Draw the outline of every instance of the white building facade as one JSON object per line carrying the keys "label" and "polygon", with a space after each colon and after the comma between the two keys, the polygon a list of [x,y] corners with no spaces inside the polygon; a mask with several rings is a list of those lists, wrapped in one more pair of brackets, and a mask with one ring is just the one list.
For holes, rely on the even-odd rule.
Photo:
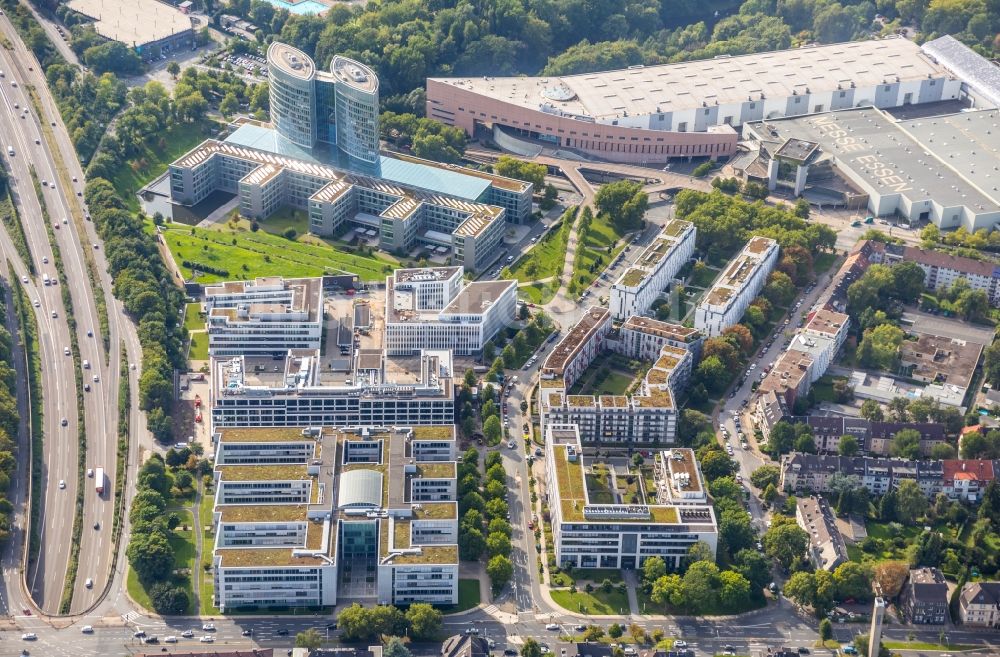
{"label": "white building facade", "polygon": [[709,337],[719,337],[725,329],[738,323],[749,305],[764,287],[778,260],[779,250],[778,244],[775,240],[758,236],[751,239],[734,259],[730,261],[722,275],[704,297],[696,308],[695,317],[695,327]]}
{"label": "white building facade", "polygon": [[618,320],[646,313],[660,293],[669,285],[679,270],[691,259],[695,248],[696,228],[692,223],[680,220],[672,220],[666,224],[661,232],[631,268],[627,270],[611,288],[610,307],[613,317]]}

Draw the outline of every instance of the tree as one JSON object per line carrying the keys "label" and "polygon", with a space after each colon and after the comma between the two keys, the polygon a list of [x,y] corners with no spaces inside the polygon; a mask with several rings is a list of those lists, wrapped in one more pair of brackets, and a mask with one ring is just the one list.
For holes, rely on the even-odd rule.
{"label": "tree", "polygon": [[684,588],[683,581],[679,575],[675,574],[668,574],[657,579],[654,583],[651,592],[651,599],[658,604],[665,606],[679,607],[685,604]]}
{"label": "tree", "polygon": [[891,269],[894,296],[905,303],[912,303],[916,301],[924,290],[924,271],[917,263],[910,261],[902,261],[893,265]]}
{"label": "tree", "polygon": [[770,274],[767,284],[764,289],[763,294],[773,305],[786,305],[795,297],[796,291],[795,285],[789,276],[783,272],[779,271],[775,271]]}
{"label": "tree", "polygon": [[719,573],[719,602],[724,608],[735,611],[744,609],[749,602],[750,596],[750,582],[741,574],[732,570],[729,570]]}
{"label": "tree", "polygon": [[499,175],[524,181],[533,184],[536,194],[544,188],[544,180],[547,170],[545,165],[522,160],[502,154],[494,164],[494,172]]}
{"label": "tree", "polygon": [[782,524],[775,524],[764,534],[762,542],[767,555],[777,560],[783,567],[788,568],[797,559],[804,555],[809,539],[806,532],[793,523],[784,523]]}
{"label": "tree", "polygon": [[882,595],[890,599],[895,598],[902,590],[904,584],[909,574],[909,564],[899,561],[884,561],[876,564],[873,569],[873,579],[880,587]]}
{"label": "tree", "polygon": [[824,642],[831,640],[833,636],[832,624],[829,618],[823,618],[819,624],[819,630],[820,640]]}
{"label": "tree", "polygon": [[758,468],[752,473],[750,478],[752,483],[756,488],[761,489],[766,488],[768,484],[777,484],[780,478],[780,470],[778,466],[770,465],[765,465]]}
{"label": "tree", "polygon": [[789,423],[785,421],[778,421],[772,428],[767,442],[768,451],[773,458],[778,458],[780,455],[789,451],[794,443],[796,435],[794,427]]}
{"label": "tree", "polygon": [[853,598],[860,601],[867,600],[871,598],[871,591],[872,571],[869,565],[848,561],[837,567],[833,573],[833,577],[837,588],[837,598],[842,599]]}
{"label": "tree", "polygon": [[750,582],[752,591],[759,591],[771,581],[771,564],[764,555],[752,548],[745,548],[736,553],[733,563],[733,569],[743,575]]}
{"label": "tree", "polygon": [[697,368],[696,373],[698,380],[702,383],[710,390],[717,392],[721,391],[725,386],[729,379],[730,373],[718,356],[712,355],[702,359]]}
{"label": "tree", "polygon": [[905,335],[902,330],[891,324],[882,324],[866,331],[857,352],[857,356],[860,363],[868,367],[889,371],[893,371],[899,363],[899,350]]}
{"label": "tree", "polygon": [[875,422],[880,422],[884,420],[884,414],[880,404],[876,401],[871,399],[866,399],[862,404],[860,411],[861,416],[870,421]]}
{"label": "tree", "polygon": [[489,534],[486,539],[487,551],[491,556],[500,554],[507,555],[511,554],[512,546],[510,538],[505,534],[497,532]]}
{"label": "tree", "polygon": [[799,571],[792,574],[790,578],[785,582],[783,592],[786,597],[794,601],[801,606],[812,606],[816,598],[816,582],[813,574],[805,571]]}
{"label": "tree", "polygon": [[582,636],[585,642],[597,642],[604,636],[605,632],[600,626],[594,625],[588,625]]}
{"label": "tree", "polygon": [[383,657],[411,657],[411,652],[399,637],[390,637],[383,648]]}
{"label": "tree", "polygon": [[909,418],[908,414],[909,402],[906,398],[898,396],[889,401],[888,408],[894,420],[898,422],[907,422]]}
{"label": "tree", "polygon": [[778,496],[778,492],[776,486],[772,483],[768,483],[768,484],[763,491],[761,497],[764,502],[769,505],[774,503]]}
{"label": "tree", "polygon": [[522,645],[520,652],[521,657],[541,657],[542,654],[540,645],[535,639],[530,637],[525,639],[524,643]]}
{"label": "tree", "polygon": [[705,560],[692,562],[683,576],[684,590],[686,601],[694,610],[701,611],[709,609],[713,607],[718,598],[719,582],[719,570],[715,563]]}
{"label": "tree", "polygon": [[911,479],[905,479],[898,485],[896,493],[897,499],[897,512],[899,520],[905,524],[914,524],[926,514],[928,507],[928,500],[915,481]]}
{"label": "tree", "polygon": [[172,572],[174,565],[174,558],[173,551],[166,538],[161,532],[155,531],[150,533],[133,533],[126,552],[130,564],[141,580],[148,582],[163,580]]}
{"label": "tree", "polygon": [[443,619],[442,613],[431,605],[426,603],[412,603],[405,614],[410,626],[410,635],[416,640],[431,640],[437,637],[441,631]]}
{"label": "tree", "polygon": [[[305,648],[311,652],[319,649],[322,644],[323,638],[316,628],[309,628],[296,634],[295,641],[295,647]],[[398,655],[395,657],[405,657],[405,655]],[[393,640],[399,641],[398,637]]]}
{"label": "tree", "polygon": [[723,338],[736,346],[745,357],[753,351],[753,337],[749,329],[745,326],[741,324],[737,324],[724,330],[722,336]]}
{"label": "tree", "polygon": [[499,417],[492,415],[485,420],[483,424],[483,432],[487,442],[487,444],[492,445],[498,444],[500,442],[502,431],[502,426]]}
{"label": "tree", "polygon": [[616,622],[611,624],[608,629],[608,636],[614,639],[618,639],[624,634],[624,630],[620,624]]}
{"label": "tree", "polygon": [[799,452],[815,454],[817,450],[813,436],[809,432],[804,432],[797,436],[794,445],[795,450]]}
{"label": "tree", "polygon": [[155,612],[162,614],[187,614],[190,603],[190,599],[184,587],[174,585],[169,582],[158,582],[149,588],[149,597]]}
{"label": "tree", "polygon": [[957,457],[955,447],[946,442],[942,442],[933,445],[930,450],[930,458],[936,461],[954,459]]}
{"label": "tree", "polygon": [[736,471],[736,466],[735,462],[719,449],[712,449],[702,457],[701,462],[702,472],[706,480],[710,482],[717,478],[727,476],[732,474]]}
{"label": "tree", "polygon": [[613,224],[620,234],[636,229],[640,226],[648,204],[648,195],[642,191],[642,185],[634,181],[624,179],[603,185],[598,191],[594,200],[599,211],[610,216]]}
{"label": "tree", "polygon": [[859,444],[857,438],[852,435],[843,435],[838,444],[838,453],[842,456],[853,456],[857,454],[859,450]]}
{"label": "tree", "polygon": [[651,584],[666,574],[666,566],[664,560],[658,556],[653,556],[646,559],[643,563],[643,581]]}
{"label": "tree", "polygon": [[486,541],[481,530],[475,527],[469,527],[463,526],[462,530],[459,534],[458,539],[459,552],[462,560],[473,561],[478,560],[486,548]]}
{"label": "tree", "polygon": [[513,564],[508,556],[499,554],[492,557],[487,564],[486,571],[491,580],[492,585],[494,592],[499,592],[511,578],[513,574]]}
{"label": "tree", "polygon": [[[235,95],[231,92],[225,95],[219,105],[219,110],[222,115],[227,118],[231,116],[237,112],[239,108],[239,102]],[[294,237],[288,239],[294,239]]]}
{"label": "tree", "polygon": [[646,639],[646,632],[644,628],[636,623],[631,623],[628,628],[630,636],[632,637],[634,643],[639,644],[645,643]]}
{"label": "tree", "polygon": [[902,429],[893,436],[890,443],[890,454],[893,456],[906,459],[917,459],[920,455],[920,444],[921,436],[920,432],[914,429]]}
{"label": "tree", "polygon": [[993,341],[984,351],[984,358],[983,369],[986,380],[995,388],[1000,387],[1000,341]]}
{"label": "tree", "polygon": [[166,70],[175,80],[180,71],[180,66],[176,61],[172,60],[167,64]]}
{"label": "tree", "polygon": [[685,558],[688,563],[693,563],[699,561],[703,561],[714,562],[715,557],[712,549],[709,544],[703,541],[696,541],[688,547]]}

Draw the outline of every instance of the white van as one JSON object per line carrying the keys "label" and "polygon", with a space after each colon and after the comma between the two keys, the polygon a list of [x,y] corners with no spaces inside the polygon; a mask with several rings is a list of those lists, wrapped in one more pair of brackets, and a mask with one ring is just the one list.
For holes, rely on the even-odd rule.
{"label": "white van", "polygon": [[83,363],[83,368],[86,369],[90,369],[90,364],[88,360],[84,360]]}
{"label": "white van", "polygon": [[8,147],[8,149],[7,151],[9,156],[13,156],[15,155],[15,151],[13,147]]}

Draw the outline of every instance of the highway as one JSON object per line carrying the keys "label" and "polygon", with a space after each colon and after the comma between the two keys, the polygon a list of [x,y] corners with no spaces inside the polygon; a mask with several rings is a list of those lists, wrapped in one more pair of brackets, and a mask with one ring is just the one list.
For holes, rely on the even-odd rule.
{"label": "highway", "polygon": [[[8,110],[0,128],[0,139],[15,149],[15,157],[9,157],[14,185],[38,271],[56,277],[46,231],[28,172],[29,163],[34,166],[39,178],[53,184],[42,189],[62,256],[73,302],[81,360],[89,361],[91,368],[81,372],[91,391],[84,393],[88,469],[104,468],[107,475],[104,496],[97,495],[94,480],[85,477],[83,528],[78,571],[71,611],[88,609],[103,596],[110,573],[113,553],[111,544],[117,443],[117,409],[120,345],[124,339],[131,363],[138,363],[140,351],[134,328],[112,297],[112,284],[93,224],[85,220],[82,196],[84,177],[73,148],[38,65],[4,15],[0,21],[0,28],[15,48],[0,53],[0,67],[5,73],[0,90]],[[67,566],[78,482],[77,464],[75,368],[83,365],[62,352],[70,344],[69,332],[58,286],[45,287],[36,281],[39,288],[32,296],[40,299],[39,317],[42,346],[47,436],[56,436],[58,440],[46,440],[46,487],[42,553],[37,569],[29,575],[29,587],[42,612],[51,613],[58,611]],[[85,261],[84,249],[91,251],[109,308],[111,354],[104,354],[98,314]],[[34,86],[44,114],[38,118],[26,92],[26,84]],[[133,429],[144,427],[134,400],[131,415]],[[48,427],[67,418],[66,437]],[[137,387],[138,370],[131,372],[133,392]],[[87,577],[94,579],[92,589],[84,586]],[[58,489],[58,479],[65,479],[66,489]],[[55,142],[57,153],[49,151],[50,140]],[[49,265],[41,264],[41,257],[48,257]],[[56,413],[52,411],[52,400],[56,400]]]}

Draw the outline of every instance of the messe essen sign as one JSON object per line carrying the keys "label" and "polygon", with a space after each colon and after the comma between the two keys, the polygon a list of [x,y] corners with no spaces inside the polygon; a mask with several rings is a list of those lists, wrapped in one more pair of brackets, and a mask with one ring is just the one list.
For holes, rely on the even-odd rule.
{"label": "messe essen sign", "polygon": [[[908,181],[880,159],[878,155],[871,154],[855,156],[853,160],[859,168],[866,170],[875,176],[880,186],[884,187],[896,192],[902,192],[912,189]],[[849,153],[867,152],[872,150],[872,146],[851,135],[848,130],[838,124],[830,114],[816,119],[814,124],[823,136],[831,140],[843,151]]]}

